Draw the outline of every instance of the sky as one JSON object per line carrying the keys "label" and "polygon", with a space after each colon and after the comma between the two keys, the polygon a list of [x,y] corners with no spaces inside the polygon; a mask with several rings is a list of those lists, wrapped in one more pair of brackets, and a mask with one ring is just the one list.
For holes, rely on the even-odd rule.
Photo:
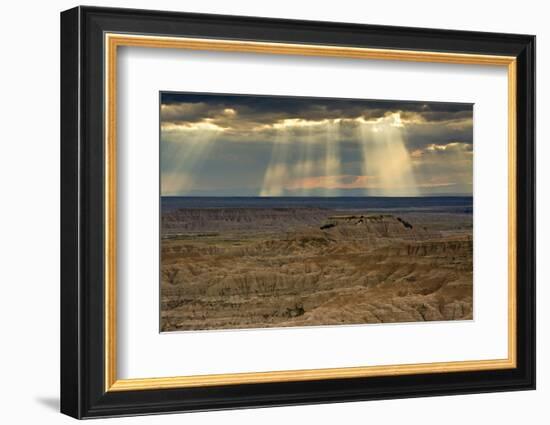
{"label": "sky", "polygon": [[162,196],[403,196],[472,195],[473,162],[473,104],[425,102],[297,97],[182,93],[162,92],[160,114],[160,164]]}

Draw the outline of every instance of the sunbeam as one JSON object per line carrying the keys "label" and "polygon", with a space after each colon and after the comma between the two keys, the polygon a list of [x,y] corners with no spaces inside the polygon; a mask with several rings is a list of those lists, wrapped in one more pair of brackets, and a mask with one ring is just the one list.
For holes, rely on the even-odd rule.
{"label": "sunbeam", "polygon": [[260,191],[260,196],[281,196],[284,192],[284,185],[289,173],[289,168],[287,162],[289,144],[287,139],[288,135],[288,130],[284,127],[276,128],[276,134],[271,155],[270,162],[265,172],[262,187]]}
{"label": "sunbeam", "polygon": [[362,118],[358,119],[359,139],[362,145],[363,162],[362,167],[364,175],[372,176],[374,183],[365,189],[367,195],[396,196],[418,196],[418,190],[413,170],[412,162],[403,137],[403,127],[399,113],[394,113],[372,121],[367,121]]}
{"label": "sunbeam", "polygon": [[[340,175],[340,164],[341,162],[339,150],[340,133],[340,119],[330,120],[326,125],[325,157],[325,177],[335,177]],[[338,196],[338,189],[336,188],[332,189],[327,187],[325,190],[325,195]]]}
{"label": "sunbeam", "polygon": [[[199,169],[213,147],[215,139],[220,135],[221,129],[207,128],[199,131],[185,130],[181,130],[177,132],[177,137],[173,138],[170,143],[166,142],[162,144],[161,160],[166,170],[161,182],[161,186],[162,193],[170,194],[173,193],[189,193],[194,188],[197,183],[196,172]],[[167,133],[163,130],[161,133],[161,138],[167,139]]]}
{"label": "sunbeam", "polygon": [[293,166],[293,177],[295,177],[300,184],[297,189],[301,196],[307,196],[310,192],[310,188],[303,184],[312,174],[315,165],[312,156],[312,147],[314,143],[312,136],[312,128],[310,125],[306,130],[306,135],[300,142],[300,150],[299,161]]}

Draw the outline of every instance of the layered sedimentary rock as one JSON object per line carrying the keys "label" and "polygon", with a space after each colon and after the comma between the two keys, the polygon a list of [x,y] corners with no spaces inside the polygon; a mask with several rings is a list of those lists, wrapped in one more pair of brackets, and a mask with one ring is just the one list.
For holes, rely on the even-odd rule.
{"label": "layered sedimentary rock", "polygon": [[179,209],[163,215],[161,306],[161,327],[163,331],[209,329],[374,323],[472,319],[472,258],[471,215],[436,213],[376,213],[365,211],[338,211],[315,208],[229,208],[225,209]]}

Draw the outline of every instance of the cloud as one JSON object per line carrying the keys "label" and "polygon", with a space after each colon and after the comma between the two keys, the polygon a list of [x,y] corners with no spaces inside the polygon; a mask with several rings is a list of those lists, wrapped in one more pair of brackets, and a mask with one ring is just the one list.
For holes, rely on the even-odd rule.
{"label": "cloud", "polygon": [[431,144],[426,147],[426,151],[433,152],[460,152],[473,153],[473,148],[472,144],[459,142],[451,142],[453,143],[441,144]]}
{"label": "cloud", "polygon": [[162,93],[161,120],[163,126],[170,124],[189,125],[207,121],[222,128],[241,132],[271,130],[285,125],[291,127],[316,126],[328,120],[338,119],[352,127],[356,119],[375,120],[393,113],[399,113],[402,120],[408,124],[424,124],[445,122],[445,125],[452,125],[472,118],[472,104],[400,101],[312,98],[294,97],[254,96]]}
{"label": "cloud", "polygon": [[437,192],[436,188],[446,188],[452,192],[463,193],[471,193],[473,181],[473,147],[472,143],[454,142],[443,144],[431,144],[422,149],[418,149],[411,154],[413,161],[414,169],[419,187],[430,188],[432,193]]}
{"label": "cloud", "polygon": [[[187,193],[191,191],[248,193],[255,188],[265,187],[266,194],[279,195],[288,190],[301,190],[304,195],[309,190],[348,190],[366,187],[404,186],[408,180],[423,193],[430,193],[438,188],[466,193],[471,190],[473,145],[473,105],[456,103],[311,98],[295,97],[194,94],[190,93],[161,93],[161,168],[163,193]],[[398,179],[396,173],[406,165],[406,173]],[[376,174],[385,175],[384,182]]]}
{"label": "cloud", "polygon": [[354,175],[339,175],[335,176],[318,176],[308,177],[291,181],[285,185],[286,189],[291,190],[304,189],[308,190],[315,189],[361,189],[377,187],[376,182],[376,178],[372,176]]}

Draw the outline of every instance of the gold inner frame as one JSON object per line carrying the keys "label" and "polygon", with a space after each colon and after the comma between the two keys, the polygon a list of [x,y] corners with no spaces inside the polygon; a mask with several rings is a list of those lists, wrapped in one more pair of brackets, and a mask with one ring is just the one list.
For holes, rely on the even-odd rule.
{"label": "gold inner frame", "polygon": [[[152,36],[106,33],[104,41],[105,51],[105,204],[105,333],[105,391],[120,391],[260,383],[416,374],[421,373],[439,373],[516,368],[516,256],[517,252],[516,235],[516,79],[516,58],[512,56],[501,56],[349,47],[297,44]],[[117,379],[116,269],[117,260],[116,251],[116,166],[117,48],[121,46],[181,49],[291,55],[316,56],[400,61],[502,66],[507,67],[508,77],[508,357],[504,359],[463,361],[335,368],[202,375],[121,379]]]}

